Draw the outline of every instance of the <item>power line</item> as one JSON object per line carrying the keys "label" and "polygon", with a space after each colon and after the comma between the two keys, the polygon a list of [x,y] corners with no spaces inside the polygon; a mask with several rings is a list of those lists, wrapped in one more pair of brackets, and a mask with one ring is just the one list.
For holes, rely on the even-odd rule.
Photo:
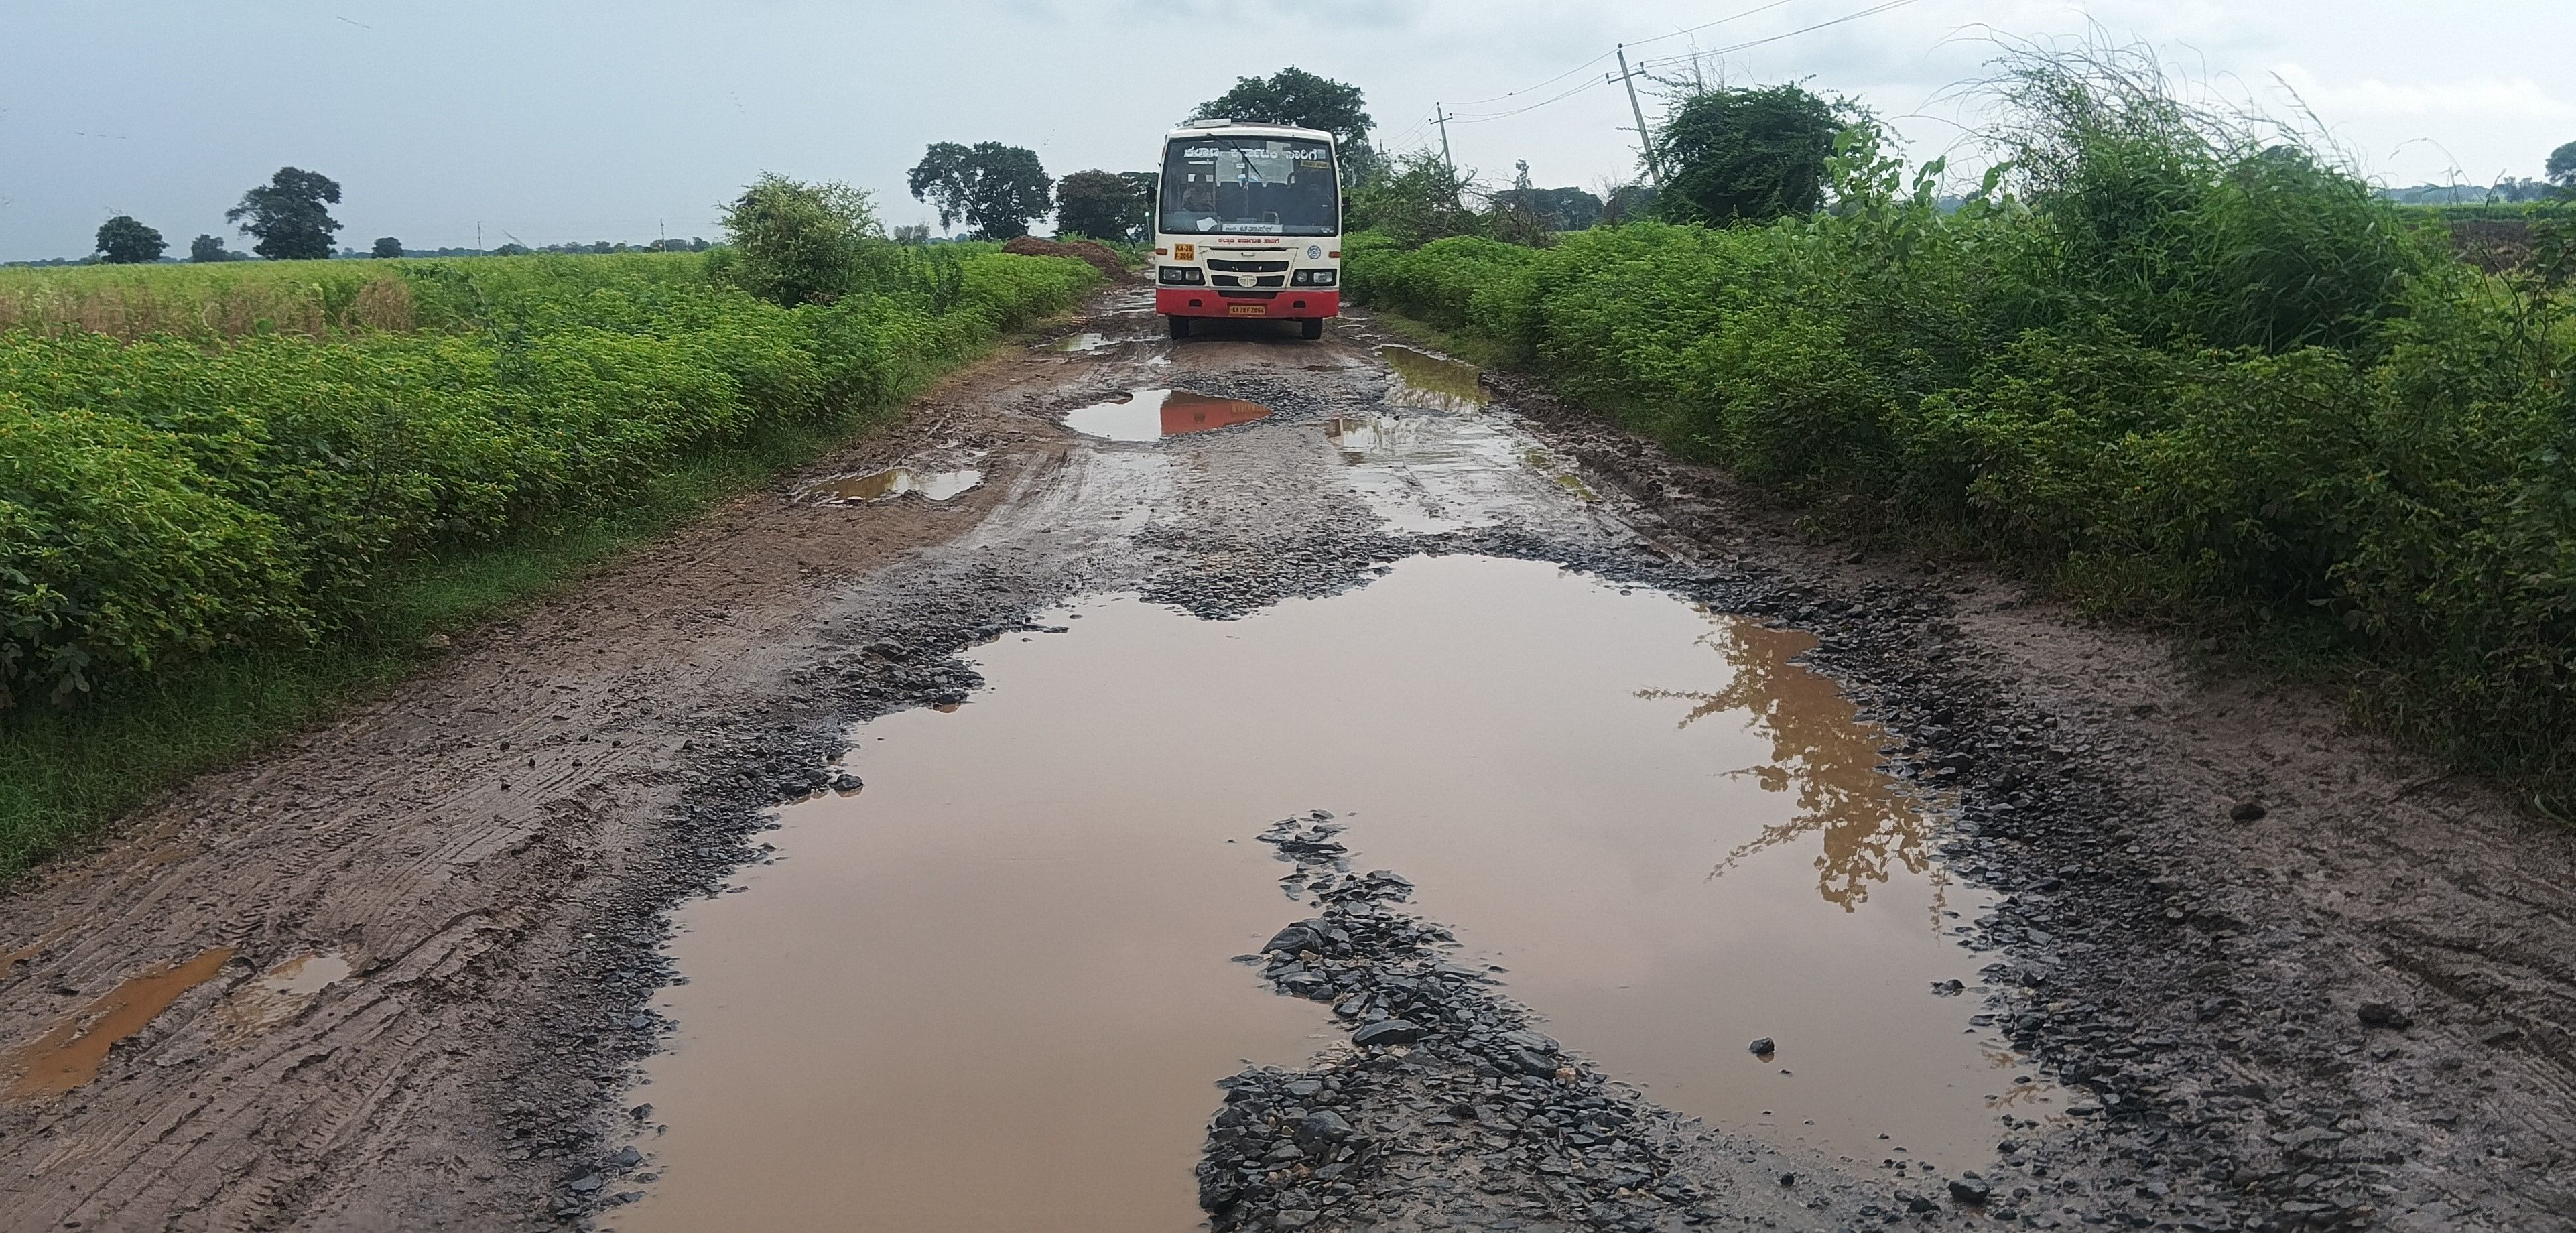
{"label": "power line", "polygon": [[[1611,57],[1611,53],[1604,53],[1574,67],[1542,81],[1490,98],[1462,102],[1461,107],[1471,107],[1502,101],[1546,87],[1582,71]],[[1781,4],[1792,0],[1779,0]]]}
{"label": "power line", "polygon": [[1636,40],[1640,44],[1691,34],[1784,6],[1796,0],[1774,0],[1772,2],[1703,24]]}
{"label": "power line", "polygon": [[[1614,56],[1615,52],[1601,54],[1545,80],[1494,97],[1461,102],[1461,108],[1473,107],[1514,98],[1559,82]],[[1767,3],[1707,23],[1637,40],[1641,44],[1682,36],[1736,21],[1797,2],[1797,0],[1773,0]]]}
{"label": "power line", "polygon": [[1587,79],[1584,83],[1552,96],[1510,110],[1471,117],[1451,116],[1452,121],[1466,123],[1480,123],[1512,117],[1558,102],[1597,87],[1615,78]]}
{"label": "power line", "polygon": [[[1750,40],[1710,50],[1637,62],[1633,69],[1640,74],[1650,68],[1685,62],[1701,56],[1725,55],[1854,21],[1915,3],[1920,0],[1887,0],[1881,4],[1836,18],[1778,34]],[[1510,110],[1473,116],[1450,116],[1455,123],[1481,123],[1513,117],[1566,99],[1598,86],[1622,79],[1616,75],[1592,80],[1544,99]],[[1656,38],[1669,38],[1703,29],[1784,4],[1793,0],[1776,0],[1771,5]]]}
{"label": "power line", "polygon": [[1640,61],[1640,70],[1653,65],[1681,63],[1703,56],[1725,55],[1857,20],[1913,4],[1920,0],[1889,0],[1879,5],[1830,20],[1778,34],[1692,54],[1666,57],[1655,61]]}

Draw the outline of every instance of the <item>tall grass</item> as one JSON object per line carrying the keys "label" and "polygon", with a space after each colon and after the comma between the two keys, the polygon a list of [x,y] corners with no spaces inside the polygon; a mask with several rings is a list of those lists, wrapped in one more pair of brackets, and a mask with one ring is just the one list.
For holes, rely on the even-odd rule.
{"label": "tall grass", "polygon": [[1644,224],[1581,233],[1544,252],[1454,239],[1410,249],[1355,239],[1348,279],[1354,295],[1481,337],[1691,457],[1715,461],[1870,527],[1947,527],[2095,608],[2206,631],[2343,683],[2359,715],[2470,768],[2532,787],[2543,810],[2563,813],[2576,779],[2576,304],[2539,273],[2482,274],[2298,135],[2187,107],[2138,59],[2034,56],[2003,79],[2000,138],[2013,162],[1955,213],[1934,207],[1940,167],[1905,169],[1865,129],[1847,133],[1835,167],[1835,208],[1813,217],[1724,230]]}

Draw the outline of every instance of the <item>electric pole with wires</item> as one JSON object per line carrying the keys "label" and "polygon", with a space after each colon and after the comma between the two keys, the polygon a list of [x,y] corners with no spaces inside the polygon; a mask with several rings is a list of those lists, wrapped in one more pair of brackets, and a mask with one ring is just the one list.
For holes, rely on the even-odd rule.
{"label": "electric pole with wires", "polygon": [[1616,52],[1620,70],[1615,79],[1625,84],[1651,185],[1660,191],[1660,172],[1650,133],[1643,118],[1642,110],[1633,83],[1637,73],[1628,66],[1623,43],[1616,46]]}

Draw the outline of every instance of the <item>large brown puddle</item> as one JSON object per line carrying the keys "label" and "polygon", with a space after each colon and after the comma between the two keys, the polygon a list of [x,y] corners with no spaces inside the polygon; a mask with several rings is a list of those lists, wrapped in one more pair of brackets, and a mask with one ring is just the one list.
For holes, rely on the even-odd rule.
{"label": "large brown puddle", "polygon": [[1279,866],[1249,837],[1270,820],[1317,807],[1342,814],[1357,866],[1404,873],[1423,912],[1450,925],[1562,1039],[1675,1109],[1874,1163],[1891,1155],[1972,1168],[1989,1155],[1999,1113],[2045,1117],[2058,1099],[1972,1020],[1976,998],[1935,996],[1940,981],[1974,982],[1981,961],[1942,936],[1985,901],[1943,880],[1918,803],[1876,770],[1882,739],[1825,680],[1790,662],[1809,641],[1541,564],[1483,558],[1413,558],[1361,591],[1215,624],[1126,598],[1089,601],[1048,619],[1071,633],[1012,638],[972,652],[990,684],[953,714],[913,711],[865,726],[850,760],[867,791],[790,807],[773,836],[784,863],[746,873],[752,891],[692,905],[673,950],[690,983],[663,998],[682,1026],[677,1050],[651,1067],[653,1195],[614,1222],[628,1232],[715,1227],[1120,1230],[1196,1228],[1190,1179],[1203,1125],[1237,1059],[1288,1063],[1321,1045],[1321,1007],[1260,993],[1251,973],[1225,961],[1305,910],[1282,897]]}

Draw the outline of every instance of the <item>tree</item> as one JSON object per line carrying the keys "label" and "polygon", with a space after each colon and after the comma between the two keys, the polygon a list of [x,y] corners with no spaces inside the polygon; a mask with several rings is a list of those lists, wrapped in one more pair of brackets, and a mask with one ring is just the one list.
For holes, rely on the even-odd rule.
{"label": "tree", "polygon": [[1147,220],[1150,196],[1141,192],[1131,177],[1096,169],[1067,174],[1056,188],[1059,234],[1105,240],[1133,239]]}
{"label": "tree", "polygon": [[1724,226],[1738,222],[1765,222],[1784,215],[1812,213],[1821,207],[1836,136],[1858,116],[1850,104],[1823,99],[1794,84],[1758,89],[1709,89],[1683,98],[1657,133],[1656,149],[1664,181],[1657,208],[1668,219]]}
{"label": "tree", "polygon": [[106,221],[96,232],[96,247],[104,262],[116,264],[133,264],[158,261],[167,247],[160,232],[129,216],[119,215]]}
{"label": "tree", "polygon": [[870,201],[863,191],[838,182],[808,184],[765,172],[736,201],[725,207],[724,224],[734,251],[722,268],[727,278],[751,294],[785,305],[829,302],[852,290],[864,276],[866,242],[882,237]]}
{"label": "tree", "polygon": [[1658,197],[1657,191],[1651,186],[1637,182],[1606,184],[1598,220],[1602,225],[1617,225],[1652,217]]}
{"label": "tree", "polygon": [[1245,76],[1223,95],[1199,105],[1191,119],[1227,118],[1247,122],[1276,124],[1324,130],[1333,133],[1341,158],[1343,179],[1347,185],[1371,181],[1383,170],[1382,161],[1367,139],[1374,122],[1365,110],[1364,94],[1358,87],[1336,82],[1291,66],[1266,79]]}
{"label": "tree", "polygon": [[1346,225],[1352,230],[1375,230],[1383,233],[1407,248],[1452,235],[1483,234],[1486,222],[1463,202],[1459,178],[1438,155],[1426,152],[1396,156],[1379,176],[1352,189]]}
{"label": "tree", "polygon": [[371,255],[375,258],[382,259],[399,258],[404,255],[402,243],[397,237],[378,237],[373,243]]}
{"label": "tree", "polygon": [[259,238],[253,251],[263,257],[279,260],[320,259],[331,256],[332,235],[343,226],[329,216],[325,206],[341,201],[341,187],[328,177],[289,166],[276,171],[269,183],[246,191],[239,205],[225,212],[227,221],[239,224],[242,233]]}
{"label": "tree", "polygon": [[240,256],[226,249],[224,239],[208,234],[201,234],[191,243],[189,261],[202,263],[231,261]]}
{"label": "tree", "polygon": [[1491,201],[1497,215],[1525,219],[1529,225],[1544,233],[1584,230],[1594,226],[1601,216],[1603,203],[1599,197],[1578,187],[1538,188],[1531,182],[1527,162],[1517,163],[1517,174],[1513,188],[1492,194]]}
{"label": "tree", "polygon": [[944,142],[929,146],[924,159],[909,172],[908,183],[912,196],[935,206],[943,230],[961,219],[969,224],[979,238],[1002,241],[1027,234],[1029,224],[1050,212],[1053,183],[1032,151],[988,141],[970,147]]}
{"label": "tree", "polygon": [[2543,177],[2563,190],[2576,193],[2576,141],[2571,141],[2555,149],[2547,158]]}

